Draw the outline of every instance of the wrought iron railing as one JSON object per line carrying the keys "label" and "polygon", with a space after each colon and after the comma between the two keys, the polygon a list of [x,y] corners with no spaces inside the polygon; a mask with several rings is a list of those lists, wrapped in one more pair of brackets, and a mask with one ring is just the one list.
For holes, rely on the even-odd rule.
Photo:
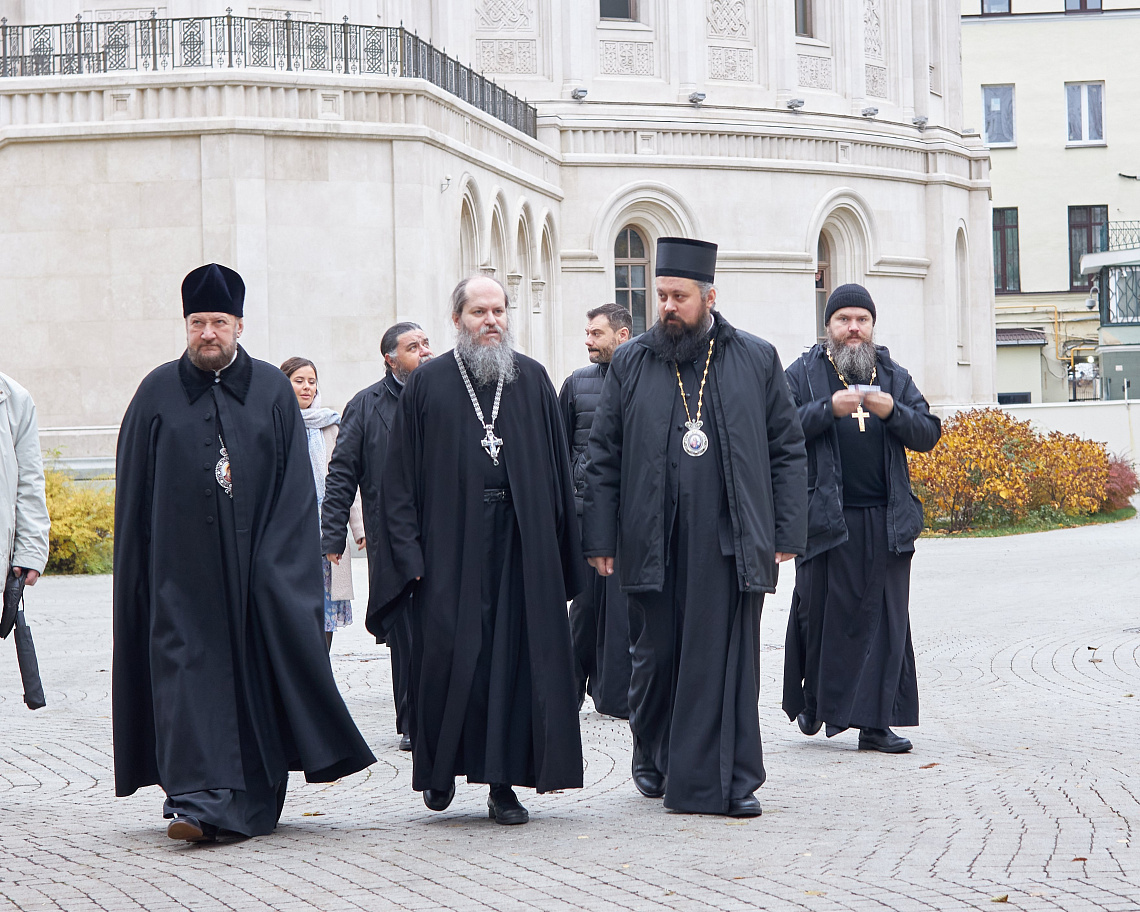
{"label": "wrought iron railing", "polygon": [[1111,221],[1108,225],[1108,249],[1113,250],[1128,249],[1140,247],[1140,221]]}
{"label": "wrought iron railing", "polygon": [[1101,319],[1102,324],[1140,324],[1140,267],[1132,266],[1112,266],[1101,269],[1097,283],[1100,291]]}
{"label": "wrought iron railing", "polygon": [[131,71],[160,72],[191,69],[248,69],[422,78],[531,137],[537,136],[536,109],[528,103],[402,27],[352,25],[347,16],[339,23],[278,19],[236,17],[229,12],[219,17],[160,19],[155,12],[143,20],[84,22],[79,15],[74,23],[17,26],[0,19],[0,77],[91,74]]}

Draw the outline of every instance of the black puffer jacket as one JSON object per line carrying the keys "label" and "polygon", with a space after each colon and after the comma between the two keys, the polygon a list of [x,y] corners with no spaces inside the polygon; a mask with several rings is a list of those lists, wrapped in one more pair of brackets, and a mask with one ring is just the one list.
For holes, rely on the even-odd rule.
{"label": "black puffer jacket", "polygon": [[[818,343],[789,366],[786,373],[807,442],[808,464],[808,534],[806,560],[847,541],[848,533],[843,516],[842,492],[843,488],[838,436],[832,411],[825,346]],[[921,452],[930,451],[941,437],[941,419],[930,413],[928,405],[906,369],[894,362],[885,346],[877,346],[879,386],[894,398],[895,406],[883,426],[888,430],[886,451],[888,488],[887,522],[888,546],[896,553],[911,552],[923,526],[922,503],[912,494],[905,448]]]}
{"label": "black puffer jacket", "polygon": [[[735,328],[715,312],[717,344],[711,361],[706,396],[710,398],[720,446],[739,590],[773,593],[777,577],[776,551],[803,554],[806,537],[806,462],[804,437],[777,352],[769,342]],[[666,558],[665,499],[666,461],[685,457],[666,448],[678,386],[673,367],[660,359],[640,338],[617,349],[606,378],[590,436],[583,515],[583,550],[586,557],[621,555],[619,569],[621,588],[627,592],[660,591],[664,581]]]}
{"label": "black puffer jacket", "polygon": [[559,405],[565,420],[566,437],[570,447],[570,459],[575,501],[578,515],[582,515],[585,480],[585,467],[588,441],[595,411],[601,395],[603,383],[609,366],[608,362],[600,364],[591,364],[575,371],[566,378],[559,396]]}

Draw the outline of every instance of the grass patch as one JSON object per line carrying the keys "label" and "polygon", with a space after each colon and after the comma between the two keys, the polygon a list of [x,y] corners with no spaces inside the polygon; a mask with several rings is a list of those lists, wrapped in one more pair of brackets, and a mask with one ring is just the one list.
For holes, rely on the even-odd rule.
{"label": "grass patch", "polygon": [[1128,506],[1118,510],[1094,513],[1090,515],[1069,516],[1061,511],[1046,507],[1032,513],[1022,522],[993,526],[981,526],[951,533],[944,527],[923,530],[921,538],[971,537],[999,537],[1049,531],[1057,529],[1118,522],[1131,519],[1137,515],[1136,507]]}

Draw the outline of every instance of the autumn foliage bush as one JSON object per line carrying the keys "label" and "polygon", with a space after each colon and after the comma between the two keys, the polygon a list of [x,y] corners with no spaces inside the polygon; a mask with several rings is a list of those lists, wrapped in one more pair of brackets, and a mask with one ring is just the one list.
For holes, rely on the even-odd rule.
{"label": "autumn foliage bush", "polygon": [[959,412],[944,423],[941,440],[930,453],[910,453],[908,459],[915,492],[923,502],[927,525],[948,527],[952,532],[976,526],[999,526],[1024,520],[1031,512],[1053,511],[1075,516],[1121,508],[1137,490],[1137,478],[1129,463],[1109,458],[1104,444],[1069,434],[1035,432],[1027,421],[1020,421],[1001,409],[989,408]]}
{"label": "autumn foliage bush", "polygon": [[45,473],[45,486],[51,526],[49,541],[49,558],[45,572],[67,574],[111,572],[114,522],[114,495],[112,489],[77,485],[66,474],[49,468]]}

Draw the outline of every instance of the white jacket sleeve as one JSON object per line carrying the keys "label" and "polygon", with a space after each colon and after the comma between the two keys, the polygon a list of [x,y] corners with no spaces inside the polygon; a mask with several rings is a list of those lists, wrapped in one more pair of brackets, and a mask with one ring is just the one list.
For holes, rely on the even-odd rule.
{"label": "white jacket sleeve", "polygon": [[42,572],[48,560],[50,522],[46,500],[43,462],[40,446],[35,406],[29,394],[14,389],[7,402],[18,468],[18,477],[15,508],[15,532],[11,564]]}

